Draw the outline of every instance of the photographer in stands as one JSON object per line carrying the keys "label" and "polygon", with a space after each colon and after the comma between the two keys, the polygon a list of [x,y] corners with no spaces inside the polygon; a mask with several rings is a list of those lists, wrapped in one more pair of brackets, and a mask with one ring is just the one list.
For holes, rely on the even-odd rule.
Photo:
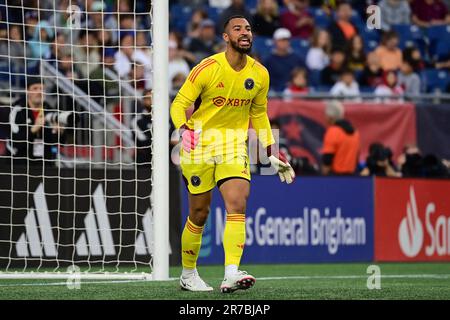
{"label": "photographer in stands", "polygon": [[40,76],[34,75],[26,77],[26,95],[17,101],[11,109],[9,117],[10,127],[10,139],[7,143],[7,148],[13,160],[13,165],[42,165],[44,160],[46,165],[54,165],[58,150],[58,143],[63,141],[64,135],[64,130],[63,126],[74,126],[74,116],[72,112],[64,112],[60,113],[50,110],[50,106],[44,101],[44,87]]}
{"label": "photographer in stands", "polygon": [[397,171],[393,162],[392,158],[393,154],[391,149],[387,147],[380,143],[372,143],[369,147],[369,153],[366,159],[366,166],[361,172],[361,176],[367,176],[372,175],[390,177],[401,177],[401,173]]}

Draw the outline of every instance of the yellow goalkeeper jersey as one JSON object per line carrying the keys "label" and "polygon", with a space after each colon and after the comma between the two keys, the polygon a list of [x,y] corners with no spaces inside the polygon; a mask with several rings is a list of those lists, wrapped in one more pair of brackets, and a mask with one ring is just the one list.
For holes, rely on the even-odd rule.
{"label": "yellow goalkeeper jersey", "polygon": [[[274,143],[267,112],[267,98],[269,87],[269,75],[267,69],[254,59],[248,56],[246,66],[238,72],[229,65],[224,52],[222,52],[205,59],[190,71],[189,75],[172,104],[171,109],[171,116],[176,129],[185,124],[190,128],[196,130],[201,130],[200,140],[199,144],[194,151],[201,152],[207,152],[214,156],[223,153],[237,152],[246,146],[249,124],[249,119],[263,146],[265,147]],[[186,119],[186,109],[194,104],[194,111],[190,118]]]}

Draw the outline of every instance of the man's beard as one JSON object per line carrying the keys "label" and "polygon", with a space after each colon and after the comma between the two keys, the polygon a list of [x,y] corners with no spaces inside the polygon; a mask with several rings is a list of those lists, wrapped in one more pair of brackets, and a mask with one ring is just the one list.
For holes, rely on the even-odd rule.
{"label": "man's beard", "polygon": [[242,54],[247,54],[251,52],[252,46],[252,42],[250,42],[250,46],[247,48],[240,47],[238,43],[239,39],[238,41],[234,41],[230,40],[230,44],[233,49]]}

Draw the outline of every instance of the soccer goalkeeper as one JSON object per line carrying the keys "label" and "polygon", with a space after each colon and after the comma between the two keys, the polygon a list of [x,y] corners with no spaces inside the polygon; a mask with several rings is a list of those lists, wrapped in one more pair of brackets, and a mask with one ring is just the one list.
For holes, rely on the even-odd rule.
{"label": "soccer goalkeeper", "polygon": [[[183,270],[180,279],[180,288],[191,291],[212,291],[213,289],[201,279],[196,268],[196,262],[200,251],[203,228],[208,216],[213,188],[217,185],[223,198],[227,214],[223,238],[225,258],[225,276],[220,288],[225,293],[252,287],[257,279],[243,271],[238,270],[245,243],[245,218],[246,204],[250,188],[250,173],[247,142],[249,119],[261,143],[267,150],[271,164],[277,169],[281,181],[292,183],[295,173],[283,154],[276,149],[267,114],[267,97],[269,86],[269,76],[265,67],[247,55],[252,48],[252,33],[250,23],[242,16],[232,16],[225,22],[223,38],[227,45],[226,51],[205,59],[193,69],[177,95],[171,107],[171,117],[176,128],[180,130],[182,144],[180,159],[183,177],[189,192],[189,215],[182,234],[182,258]],[[191,117],[186,119],[186,111],[193,103],[195,108]]]}

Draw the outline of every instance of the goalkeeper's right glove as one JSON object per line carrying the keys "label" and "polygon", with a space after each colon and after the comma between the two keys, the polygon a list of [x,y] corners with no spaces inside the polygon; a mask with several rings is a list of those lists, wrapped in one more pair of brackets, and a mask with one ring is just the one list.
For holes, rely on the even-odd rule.
{"label": "goalkeeper's right glove", "polygon": [[181,132],[182,144],[183,149],[188,153],[190,153],[197,145],[199,141],[201,130],[199,130],[195,131],[189,128],[185,125],[184,125],[180,127]]}
{"label": "goalkeeper's right glove", "polygon": [[284,153],[280,150],[273,150],[273,145],[267,147],[267,153],[272,166],[276,169],[279,175],[281,182],[285,182],[288,184],[292,183],[295,177],[295,173],[293,169],[289,163]]}

